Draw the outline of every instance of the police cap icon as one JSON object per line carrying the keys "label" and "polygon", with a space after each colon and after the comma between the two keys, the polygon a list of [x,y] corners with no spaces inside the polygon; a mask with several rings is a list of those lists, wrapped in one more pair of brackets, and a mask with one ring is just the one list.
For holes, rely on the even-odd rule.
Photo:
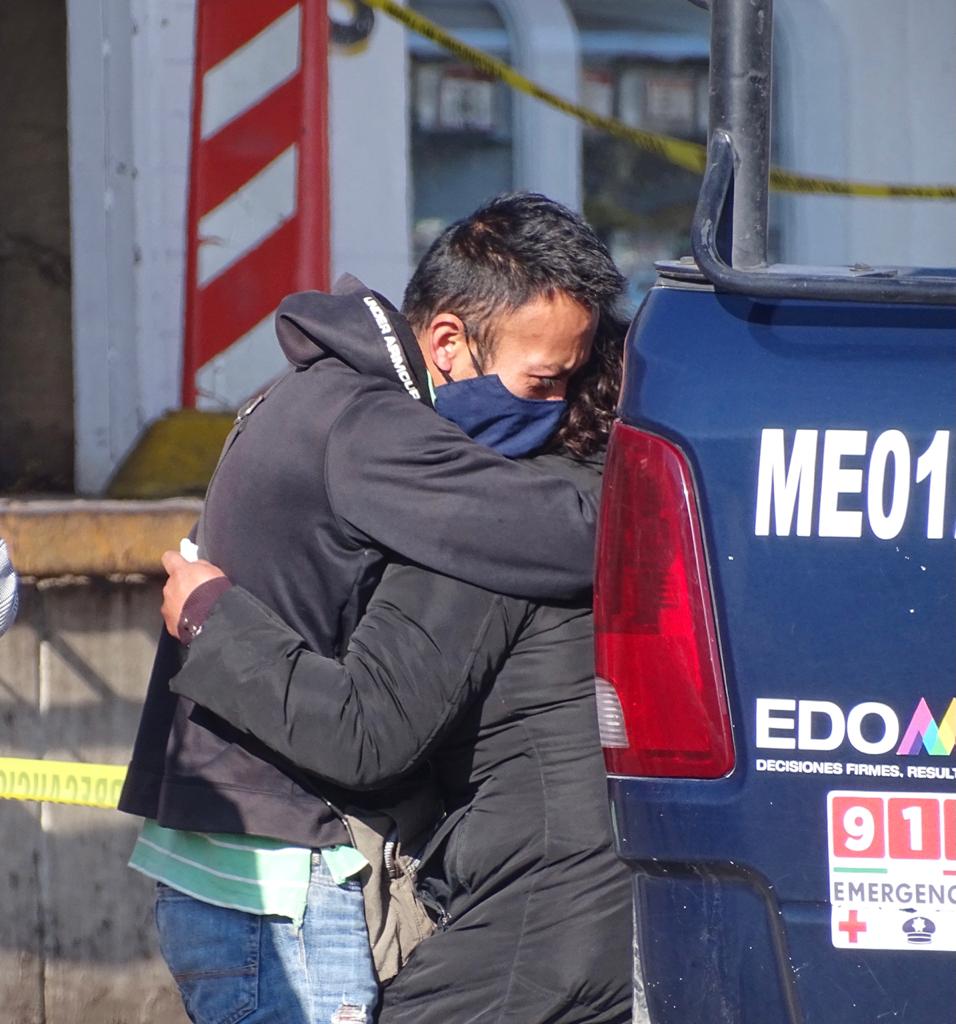
{"label": "police cap icon", "polygon": [[931,942],[936,926],[931,920],[919,915],[905,920],[902,928],[908,942],[916,944]]}

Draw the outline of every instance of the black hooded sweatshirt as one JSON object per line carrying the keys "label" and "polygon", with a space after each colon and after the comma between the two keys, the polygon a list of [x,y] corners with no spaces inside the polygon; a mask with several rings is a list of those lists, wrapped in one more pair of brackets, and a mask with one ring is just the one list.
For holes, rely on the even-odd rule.
{"label": "black hooded sweatshirt", "polygon": [[[508,598],[411,566],[391,565],[340,661],[317,656],[263,605],[238,586],[220,595],[172,686],[333,784],[361,789],[390,784],[429,760],[448,815],[423,851],[418,879],[431,903],[442,911],[440,932],[424,940],[385,991],[378,1024],[624,1024],[631,1019],[632,928],[629,869],[614,855],[595,704],[592,621],[589,606],[539,604]],[[541,462],[584,479],[590,467],[545,457]]]}
{"label": "black hooded sweatshirt", "polygon": [[[403,559],[499,593],[549,600],[584,596],[591,585],[596,501],[588,489],[504,458],[474,442],[430,409],[426,369],[408,322],[384,300],[352,277],[339,282],[336,294],[300,293],[283,300],[276,317],[278,340],[294,369],[239,415],[208,489],[198,535],[201,553],[292,627],[314,652],[340,657],[388,559]],[[121,810],[153,819],[168,828],[263,835],[314,848],[347,840],[344,827],[329,805],[349,799],[204,709],[169,692],[169,681],[181,668],[184,648],[164,632],[158,646],[140,725],[119,806]],[[367,794],[366,807],[389,807],[420,789],[413,777],[392,790]]]}

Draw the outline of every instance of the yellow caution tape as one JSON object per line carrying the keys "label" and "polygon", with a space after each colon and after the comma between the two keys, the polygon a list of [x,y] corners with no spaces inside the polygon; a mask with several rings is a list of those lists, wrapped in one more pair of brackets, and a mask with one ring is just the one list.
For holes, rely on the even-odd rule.
{"label": "yellow caution tape", "polygon": [[461,41],[430,20],[392,0],[363,0],[370,6],[378,9],[405,24],[408,28],[425,37],[491,76],[501,80],[516,90],[532,96],[590,125],[631,141],[673,163],[693,172],[702,173],[706,164],[706,148],[699,144],[637,129],[616,119],[603,116],[554,94],[526,77],[504,62]]}
{"label": "yellow caution tape", "polygon": [[124,766],[13,758],[0,758],[0,798],[31,801],[51,802],[111,809],[116,808],[127,770]]}
{"label": "yellow caution tape", "polygon": [[800,174],[775,167],[770,170],[770,186],[778,191],[796,193],[812,193],[883,198],[903,198],[956,200],[956,186],[924,186],[883,183],[871,183]]}
{"label": "yellow caution tape", "polygon": [[[377,9],[403,23],[407,28],[428,39],[487,74],[574,117],[591,126],[631,142],[673,164],[696,173],[703,173],[706,165],[706,150],[703,145],[635,128],[617,119],[600,115],[580,105],[569,101],[535,83],[504,62],[465,43],[428,19],[393,0],[363,0],[367,5]],[[833,178],[806,175],[772,167],[770,175],[771,188],[782,192],[879,197],[934,199],[956,199],[956,186],[925,186],[856,182]]]}

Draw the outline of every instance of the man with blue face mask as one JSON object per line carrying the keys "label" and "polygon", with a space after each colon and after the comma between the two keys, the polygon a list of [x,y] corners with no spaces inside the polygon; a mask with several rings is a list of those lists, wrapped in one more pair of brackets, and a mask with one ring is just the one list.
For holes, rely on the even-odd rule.
{"label": "man with blue face mask", "polygon": [[539,296],[487,326],[484,345],[474,342],[464,321],[452,312],[439,312],[418,336],[432,380],[444,382],[435,395],[435,411],[461,427],[469,436],[511,458],[525,456],[543,447],[556,432],[567,408],[566,392],[569,380],[586,364],[591,354],[598,314],[561,291],[551,296]]}
{"label": "man with blue face mask", "polygon": [[[390,586],[425,599],[412,616],[398,610],[393,591],[381,590],[379,640],[394,632],[385,653],[433,655],[439,634],[450,644],[445,671],[417,664],[412,675],[432,671],[437,688],[428,708],[450,718],[468,691],[485,686],[517,623],[535,618],[529,649],[564,625],[504,605],[496,592],[578,603],[553,613],[575,623],[561,667],[574,666],[572,695],[586,785],[588,851],[599,851],[594,876],[617,879],[609,852],[590,680],[590,651],[574,503],[557,467],[548,475],[509,461],[552,444],[584,460],[598,452],[613,417],[624,325],[616,308],[624,283],[604,248],[580,218],[542,196],[518,195],[496,200],[442,234],[420,265],[405,294],[404,317],[355,279],[343,281],[334,295],[304,294],[285,300],[277,316],[279,339],[295,369],[260,403],[243,412],[210,487],[199,535],[200,552],[226,571],[167,552],[167,627],[191,653],[162,646],[120,809],[149,817],[132,864],[161,883],[156,911],[163,951],[195,1019],[242,1012],[249,1022],[371,1021],[375,996],[364,929],[355,925],[357,863],[338,821],[350,802],[385,811],[399,821],[424,790],[420,750],[395,778],[325,782],[299,755],[192,700],[162,703],[178,680],[228,687],[253,657],[267,697],[268,665],[283,666],[270,632],[282,617],[308,651],[328,660],[344,655],[386,559],[418,563],[487,588],[467,587],[464,607],[456,591],[436,596],[430,573],[409,580],[392,572]],[[453,666],[477,627],[488,652],[469,659],[469,684]],[[597,984],[598,1020],[617,1020],[621,991]],[[343,737],[356,726],[331,724],[329,735],[295,731],[311,748]],[[593,479],[570,488],[589,509]],[[438,417],[422,409],[433,389]],[[630,915],[622,904],[614,928]]]}
{"label": "man with blue face mask", "polygon": [[435,411],[460,426],[472,438],[513,459],[530,454],[553,442],[559,447],[571,438],[570,454],[582,455],[607,423],[606,414],[615,402],[623,327],[615,307],[622,291],[622,279],[603,247],[581,221],[543,197],[497,200],[444,231],[421,261],[406,290],[402,310],[414,330],[435,387]]}

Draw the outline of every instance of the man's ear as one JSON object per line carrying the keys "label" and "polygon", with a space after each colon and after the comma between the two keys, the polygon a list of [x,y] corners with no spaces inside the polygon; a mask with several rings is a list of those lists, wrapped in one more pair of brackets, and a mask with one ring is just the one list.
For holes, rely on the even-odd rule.
{"label": "man's ear", "polygon": [[456,314],[440,312],[432,318],[425,332],[425,339],[429,354],[436,367],[444,376],[449,374],[461,352],[467,349],[467,339],[463,321]]}

